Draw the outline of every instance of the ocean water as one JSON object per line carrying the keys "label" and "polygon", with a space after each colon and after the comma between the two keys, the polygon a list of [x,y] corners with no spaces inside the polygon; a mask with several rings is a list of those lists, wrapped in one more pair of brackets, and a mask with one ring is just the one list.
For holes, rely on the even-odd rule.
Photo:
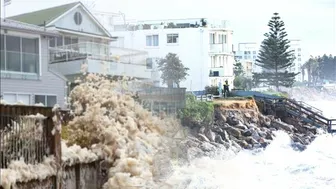
{"label": "ocean water", "polygon": [[[213,157],[205,157],[192,160],[189,165],[174,167],[174,174],[166,181],[177,189],[249,189],[247,188],[256,189],[336,189],[336,137],[329,134],[324,134],[317,137],[313,143],[309,145],[305,151],[301,152],[293,150],[290,146],[291,141],[288,136],[283,132],[278,132],[274,141],[264,150],[256,152],[246,151],[242,151],[233,156],[224,151]],[[310,104],[322,110],[326,116],[332,117],[336,105],[336,101],[321,101],[317,102],[307,102]]]}

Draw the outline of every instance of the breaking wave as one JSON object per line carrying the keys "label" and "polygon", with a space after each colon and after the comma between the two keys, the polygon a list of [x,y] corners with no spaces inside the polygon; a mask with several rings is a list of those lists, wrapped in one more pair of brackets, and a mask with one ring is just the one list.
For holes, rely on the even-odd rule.
{"label": "breaking wave", "polygon": [[[289,136],[283,132],[277,132],[275,140],[264,150],[260,151],[242,151],[235,155],[228,155],[227,151],[223,151],[217,155],[212,157],[204,157],[192,160],[189,165],[175,167],[174,172],[167,182],[179,188],[198,189],[242,189],[251,188],[266,189],[270,188],[277,189],[336,189],[336,150],[333,149],[336,145],[336,137],[329,134],[324,134],[319,136],[302,152],[296,151],[290,146],[291,142]],[[336,101],[322,102],[315,101],[309,103],[322,110],[326,116],[332,117],[332,103],[336,105]]]}

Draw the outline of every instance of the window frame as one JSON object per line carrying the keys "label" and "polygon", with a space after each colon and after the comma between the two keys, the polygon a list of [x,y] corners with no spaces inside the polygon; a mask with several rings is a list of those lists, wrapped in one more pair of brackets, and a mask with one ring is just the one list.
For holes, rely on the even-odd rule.
{"label": "window frame", "polygon": [[3,92],[2,95],[2,99],[4,99],[4,96],[7,95],[15,95],[15,98],[16,102],[14,103],[18,103],[18,96],[21,95],[28,95],[29,97],[29,104],[26,105],[32,105],[32,95],[33,97],[32,93],[18,92]]}
{"label": "window frame", "polygon": [[[42,104],[46,107],[53,107],[56,103],[57,105],[58,96],[54,94],[46,94],[36,93],[35,95],[34,93],[33,100],[34,104],[38,104],[36,102],[36,96],[44,96],[44,101],[46,101]],[[47,101],[48,103],[47,97],[50,96],[57,98],[56,99],[56,101],[54,105],[52,106],[48,106]]]}
{"label": "window frame", "polygon": [[[4,54],[4,69],[1,68],[1,73],[3,73],[0,78],[17,78],[18,75],[20,80],[21,79],[37,79],[40,78],[35,76],[41,76],[42,74],[41,64],[42,66],[41,60],[42,62],[41,55],[41,36],[39,35],[28,34],[24,34],[17,32],[13,32],[9,31],[8,33],[1,33],[2,36],[4,36],[4,49],[2,50]],[[32,39],[37,40],[36,44],[37,42],[36,51],[39,53],[29,53],[36,55],[37,59],[36,68],[37,66],[36,72],[24,72],[23,69],[23,54],[26,52],[23,52],[23,39]],[[20,55],[20,71],[12,71],[8,70],[8,67],[7,52],[15,52],[13,51],[8,51],[7,48],[7,36],[16,37],[20,38],[20,52],[16,52],[21,54]]]}
{"label": "window frame", "polygon": [[[170,33],[166,35],[167,39],[166,43],[169,44],[179,44],[179,34],[177,33]],[[171,38],[172,42],[169,42],[169,38]],[[175,43],[174,40],[174,36],[175,38]]]}
{"label": "window frame", "polygon": [[[160,43],[159,42],[159,34],[149,34],[151,35],[146,35],[146,39],[145,37],[146,40],[146,47],[158,47]],[[157,45],[154,44],[154,37],[157,36]],[[147,43],[148,41],[147,40],[149,36],[150,40],[150,44]]]}

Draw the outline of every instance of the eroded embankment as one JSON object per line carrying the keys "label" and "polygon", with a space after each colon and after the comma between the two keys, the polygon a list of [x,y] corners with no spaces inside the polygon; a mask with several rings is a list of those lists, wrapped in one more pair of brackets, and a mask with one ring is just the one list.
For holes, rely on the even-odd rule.
{"label": "eroded embankment", "polygon": [[280,130],[284,131],[289,134],[289,135],[293,141],[293,146],[294,146],[301,150],[305,149],[305,145],[310,144],[314,139],[317,132],[315,127],[307,125],[303,125],[299,122],[292,122],[293,125],[287,124],[279,119],[275,119],[274,116],[266,116],[261,114],[258,109],[256,102],[252,99],[247,99],[233,100],[227,99],[229,100],[218,100],[214,102],[215,109],[214,110],[214,120],[212,125],[207,127],[200,127],[197,132],[193,132],[197,139],[193,139],[193,141],[198,141],[199,144],[206,142],[211,144],[212,143],[220,144],[227,149],[233,146],[248,149],[253,149],[267,146],[273,140],[275,131]]}

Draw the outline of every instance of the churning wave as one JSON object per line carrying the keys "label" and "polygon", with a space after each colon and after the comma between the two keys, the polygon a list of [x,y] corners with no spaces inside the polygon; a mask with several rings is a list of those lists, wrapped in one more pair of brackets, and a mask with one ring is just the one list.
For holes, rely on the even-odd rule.
{"label": "churning wave", "polygon": [[[173,175],[170,177],[169,182],[175,185],[177,189],[181,188],[196,189],[246,189],[250,188],[263,189],[336,189],[336,137],[329,134],[324,134],[319,136],[302,152],[293,150],[289,136],[283,132],[277,132],[275,140],[264,150],[256,152],[248,151],[241,151],[236,156],[229,155],[226,150],[214,157],[205,157],[192,160],[189,165],[179,167],[175,167]],[[323,110],[326,115],[332,115],[332,103],[336,104],[336,102],[322,102],[312,104]]]}

